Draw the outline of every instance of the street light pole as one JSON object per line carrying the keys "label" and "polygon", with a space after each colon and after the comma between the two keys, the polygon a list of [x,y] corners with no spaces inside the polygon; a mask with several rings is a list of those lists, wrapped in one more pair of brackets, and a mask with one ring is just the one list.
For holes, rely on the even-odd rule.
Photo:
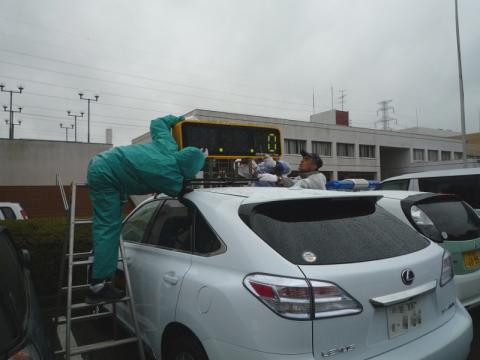
{"label": "street light pole", "polygon": [[458,0],[455,0],[455,12],[456,28],[457,50],[458,62],[459,80],[460,98],[461,120],[461,127],[463,147],[463,154],[462,158],[463,158],[464,167],[467,167],[467,145],[466,136],[465,117],[464,94],[463,79],[462,70],[461,55],[460,36],[459,31],[458,8]]}
{"label": "street light pole", "polygon": [[63,126],[63,123],[60,123],[60,128],[62,128],[66,130],[66,140],[68,143],[68,130],[70,130],[74,128],[74,125],[72,124],[69,126]]}
{"label": "street light pole", "polygon": [[81,100],[87,100],[88,104],[87,120],[88,126],[88,133],[87,142],[90,143],[90,102],[93,101],[98,102],[99,95],[94,95],[94,98],[85,98],[83,93],[80,93],[78,94]]}
{"label": "street light pole", "polygon": [[67,113],[68,116],[70,116],[74,117],[74,127],[75,131],[74,134],[75,138],[75,142],[77,142],[77,117],[82,117],[84,116],[84,112],[80,112],[80,114],[72,114],[70,110],[68,110]]}
{"label": "street light pole", "polygon": [[22,86],[18,86],[18,91],[14,90],[4,90],[5,86],[4,84],[0,84],[0,91],[2,92],[6,92],[10,93],[10,106],[7,111],[7,107],[5,104],[3,107],[5,112],[9,111],[10,114],[9,119],[9,138],[10,140],[14,139],[14,113],[17,112],[21,112],[22,108],[18,107],[19,110],[15,111],[14,111],[12,107],[13,105],[13,94],[16,93],[21,94],[24,88]]}

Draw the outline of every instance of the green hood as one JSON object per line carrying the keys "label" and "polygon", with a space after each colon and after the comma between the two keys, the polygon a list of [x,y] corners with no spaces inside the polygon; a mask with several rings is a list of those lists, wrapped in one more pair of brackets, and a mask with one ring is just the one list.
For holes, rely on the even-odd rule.
{"label": "green hood", "polygon": [[198,172],[203,168],[205,161],[204,155],[200,149],[193,147],[186,147],[176,153],[175,156],[177,160],[178,167],[179,167],[182,174],[185,179],[193,179]]}

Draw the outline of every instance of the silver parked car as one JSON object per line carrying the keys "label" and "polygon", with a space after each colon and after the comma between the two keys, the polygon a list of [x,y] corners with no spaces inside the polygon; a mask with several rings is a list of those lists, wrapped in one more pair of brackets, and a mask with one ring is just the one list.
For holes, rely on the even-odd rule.
{"label": "silver parked car", "polygon": [[[325,191],[243,187],[194,190],[181,199],[162,197],[150,198],[139,206],[125,221],[122,233],[125,243],[142,336],[157,358],[172,360],[188,359],[203,360],[253,360],[262,359],[315,360],[327,358],[392,360],[417,359],[447,360],[467,358],[472,338],[472,319],[456,298],[450,254],[424,237],[377,205],[378,196],[373,193],[346,193]],[[128,313],[119,308],[119,317],[129,326]]]}

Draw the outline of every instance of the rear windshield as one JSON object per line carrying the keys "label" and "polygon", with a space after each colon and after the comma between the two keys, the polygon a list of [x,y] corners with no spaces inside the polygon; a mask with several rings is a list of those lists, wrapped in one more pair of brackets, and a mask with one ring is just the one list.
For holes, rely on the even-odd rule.
{"label": "rear windshield", "polygon": [[420,191],[448,194],[455,194],[472,206],[474,209],[480,209],[480,175],[464,175],[462,176],[432,177],[433,178],[418,178]]}
{"label": "rear windshield", "polygon": [[472,209],[467,205],[460,201],[447,201],[443,202],[438,202],[422,203],[415,205],[427,214],[441,234],[445,233],[449,236],[444,240],[469,240],[480,237],[480,219]]}
{"label": "rear windshield", "polygon": [[[415,231],[382,209],[376,206],[377,197],[363,198],[353,198],[315,199],[282,201],[258,204],[243,205],[240,209],[240,216],[249,227],[265,242],[286,259],[293,263],[301,265],[318,265],[352,263],[389,258],[415,252],[428,246],[429,242]],[[304,252],[312,252],[315,257],[306,257],[309,261],[304,260]]]}

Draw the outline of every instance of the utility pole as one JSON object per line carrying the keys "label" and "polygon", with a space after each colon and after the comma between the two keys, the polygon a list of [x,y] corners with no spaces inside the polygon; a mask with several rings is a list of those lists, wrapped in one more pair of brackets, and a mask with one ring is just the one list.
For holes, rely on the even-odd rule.
{"label": "utility pole", "polygon": [[333,93],[333,86],[330,87],[331,97],[331,109],[333,112],[334,108]]}
{"label": "utility pole", "polygon": [[75,133],[74,131],[75,140],[73,141],[77,142],[77,119],[78,117],[82,117],[84,116],[84,112],[80,112],[80,114],[72,114],[70,110],[68,110],[67,113],[68,116],[70,116],[74,117],[74,125]]}
{"label": "utility pole", "polygon": [[312,91],[312,100],[313,114],[317,113],[316,112],[315,105],[315,88],[313,88]]}
{"label": "utility pole", "polygon": [[[13,126],[20,126],[22,122],[22,120],[20,120],[16,123],[13,123]],[[6,126],[7,124],[10,128],[10,125],[11,127],[9,119],[5,119]]]}
{"label": "utility pole", "polygon": [[4,105],[3,106],[5,112],[9,111],[10,112],[9,125],[9,138],[10,140],[14,139],[14,114],[15,112],[19,112],[19,114],[22,110],[22,107],[18,107],[17,111],[14,111],[12,107],[13,101],[13,94],[16,93],[21,94],[24,88],[22,86],[18,86],[18,91],[16,90],[5,90],[5,86],[4,84],[0,84],[0,91],[2,92],[6,92],[10,93],[10,106],[7,111],[7,107],[8,106]]}
{"label": "utility pole", "polygon": [[66,130],[66,140],[68,143],[68,131],[74,128],[74,125],[72,124],[69,126],[63,126],[63,123],[60,123],[60,128],[62,128]]}
{"label": "utility pole", "polygon": [[99,95],[94,95],[94,98],[85,98],[83,93],[79,93],[78,96],[79,94],[80,99],[88,101],[87,123],[88,121],[88,133],[87,142],[90,143],[90,103],[91,101],[98,102]]}
{"label": "utility pole", "polygon": [[461,121],[461,127],[463,147],[463,156],[462,156],[465,168],[467,165],[467,145],[466,136],[465,119],[464,94],[463,79],[462,70],[461,55],[460,36],[459,31],[458,8],[458,0],[455,0],[455,11],[456,31],[457,49],[458,63],[459,81],[460,99]]}
{"label": "utility pole", "polygon": [[342,89],[340,91],[339,89],[340,97],[339,95],[339,100],[341,105],[341,109],[342,111],[344,110],[344,106],[346,95],[346,90]]}
{"label": "utility pole", "polygon": [[381,108],[377,110],[377,116],[380,111],[382,114],[382,118],[374,123],[376,124],[380,122],[382,125],[383,130],[387,130],[390,129],[388,125],[389,122],[393,121],[397,124],[397,119],[390,117],[388,114],[389,111],[392,110],[392,112],[395,112],[394,107],[390,105],[389,104],[393,101],[391,100],[385,100],[380,102],[377,104],[381,105]]}

